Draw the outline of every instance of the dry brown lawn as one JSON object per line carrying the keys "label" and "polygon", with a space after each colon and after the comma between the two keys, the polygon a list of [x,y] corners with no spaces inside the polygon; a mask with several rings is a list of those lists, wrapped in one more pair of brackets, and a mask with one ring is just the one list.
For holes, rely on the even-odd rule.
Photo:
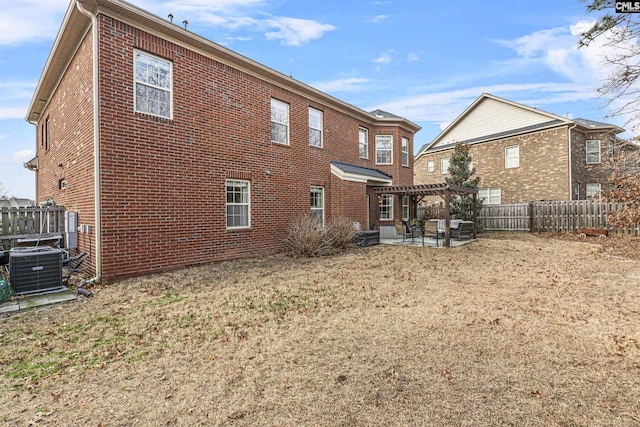
{"label": "dry brown lawn", "polygon": [[144,425],[327,426],[640,426],[640,245],[636,238],[623,241],[628,253],[602,248],[598,239],[575,241],[533,235],[489,235],[457,249],[380,246],[356,249],[340,255],[315,259],[293,259],[282,256],[215,264],[98,287],[93,298],[0,318],[0,423],[11,426],[139,426]]}

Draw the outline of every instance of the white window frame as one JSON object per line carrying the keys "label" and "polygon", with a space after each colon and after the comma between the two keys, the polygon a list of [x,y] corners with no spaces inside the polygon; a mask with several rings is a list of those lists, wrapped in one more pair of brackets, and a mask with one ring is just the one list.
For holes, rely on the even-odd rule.
{"label": "white window frame", "polygon": [[[586,164],[597,164],[601,163],[601,140],[586,140],[585,143],[586,159]],[[597,161],[590,160],[590,154],[592,157],[595,153],[597,156]],[[590,143],[597,143],[597,149],[593,147],[590,148]]]}
{"label": "white window frame", "polygon": [[[285,145],[289,145],[290,135],[289,127],[290,117],[289,104],[274,98],[271,98],[271,142]],[[278,136],[278,133],[274,134],[274,127],[278,128],[279,126],[283,126],[286,133],[285,141],[278,140],[274,138],[274,135]]]}
{"label": "white window frame", "polygon": [[519,145],[505,147],[505,168],[519,168]]}
{"label": "white window frame", "polygon": [[496,205],[501,204],[501,188],[482,188],[478,190],[478,200],[482,201],[483,204],[492,205]]}
{"label": "white window frame", "polygon": [[[312,146],[322,148],[323,146],[323,111],[316,109],[312,107],[309,107],[309,144]],[[319,141],[311,135],[319,135]]]}
{"label": "white window frame", "polygon": [[[226,200],[225,207],[226,229],[242,229],[251,227],[251,206],[250,202],[251,198],[251,185],[249,180],[233,179],[227,179],[225,182],[225,194]],[[246,224],[236,225],[236,221],[230,221],[230,218],[243,217],[246,215]],[[235,212],[231,212],[237,207],[246,207],[246,213],[239,215]],[[246,189],[246,191],[236,191],[237,188]],[[229,199],[231,189],[232,200]],[[240,200],[235,199],[239,194]]]}
{"label": "white window frame", "polygon": [[384,194],[380,196],[379,211],[379,220],[393,220],[394,216],[394,194]]}
{"label": "white window frame", "polygon": [[359,127],[358,133],[359,141],[359,157],[364,159],[368,159],[368,129],[363,127]]}
{"label": "white window frame", "polygon": [[409,218],[409,196],[403,196],[402,199],[402,219],[404,220],[408,220]]}
{"label": "white window frame", "polygon": [[324,187],[318,186],[311,186],[310,193],[310,209],[312,218],[319,218],[321,224],[323,227],[325,222],[324,215]]}
{"label": "white window frame", "polygon": [[[173,118],[173,65],[171,61],[138,50],[134,50],[134,111],[136,112],[169,119]],[[160,99],[164,95],[165,99]]]}
{"label": "white window frame", "polygon": [[444,175],[449,173],[450,161],[451,160],[450,157],[445,157],[440,160],[440,173]]}
{"label": "white window frame", "polygon": [[[587,200],[591,200],[592,196],[597,195],[595,199],[600,199],[600,194],[602,190],[601,185],[600,183],[587,183],[586,186],[586,198]],[[595,188],[596,190],[593,189]]]}
{"label": "white window frame", "polygon": [[434,172],[435,170],[435,164],[434,160],[430,160],[428,161],[427,162],[427,172]]}
{"label": "white window frame", "polygon": [[393,135],[376,135],[375,139],[376,145],[376,164],[383,165],[393,165]]}
{"label": "white window frame", "polygon": [[402,164],[402,166],[408,167],[409,165],[409,139],[405,137],[402,137],[401,142]]}

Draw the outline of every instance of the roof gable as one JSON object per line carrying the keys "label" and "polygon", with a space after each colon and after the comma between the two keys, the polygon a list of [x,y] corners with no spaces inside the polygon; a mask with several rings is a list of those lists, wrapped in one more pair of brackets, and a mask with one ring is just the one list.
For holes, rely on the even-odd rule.
{"label": "roof gable", "polygon": [[510,101],[488,94],[483,94],[475,101],[442,132],[429,144],[420,149],[420,154],[427,150],[450,145],[458,141],[478,141],[493,135],[505,135],[519,129],[537,129],[551,124],[556,125],[566,123],[571,123],[571,120],[540,110]]}

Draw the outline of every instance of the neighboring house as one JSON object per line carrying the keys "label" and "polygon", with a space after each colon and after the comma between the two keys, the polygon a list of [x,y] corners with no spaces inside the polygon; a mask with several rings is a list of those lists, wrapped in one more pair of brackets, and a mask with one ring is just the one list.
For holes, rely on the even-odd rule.
{"label": "neighboring house", "polygon": [[35,201],[29,199],[12,197],[8,198],[5,196],[0,197],[0,208],[20,208],[35,207],[36,205]]}
{"label": "neighboring house", "polygon": [[541,200],[571,200],[586,199],[597,193],[608,184],[609,171],[606,160],[626,150],[636,150],[637,146],[627,143],[615,136],[625,130],[614,125],[581,119],[569,119],[520,104],[488,94],[483,94],[430,143],[423,146],[416,157],[414,167],[414,184],[429,184],[443,182],[448,175],[449,161],[456,141],[469,144],[472,164],[481,180],[478,195],[485,204],[517,203]]}
{"label": "neighboring house", "polygon": [[[37,157],[25,165],[37,172],[37,201],[49,199],[77,213],[80,227],[79,249],[91,252],[96,275],[108,280],[215,261],[271,254],[283,250],[288,225],[299,215],[312,215],[322,221],[345,216],[365,228],[379,227],[378,198],[371,188],[383,185],[409,185],[413,184],[413,138],[420,127],[406,119],[380,111],[368,113],[125,2],[117,0],[72,0],[30,105],[27,120],[37,126]],[[384,205],[381,221],[390,221],[401,216],[402,206]]]}

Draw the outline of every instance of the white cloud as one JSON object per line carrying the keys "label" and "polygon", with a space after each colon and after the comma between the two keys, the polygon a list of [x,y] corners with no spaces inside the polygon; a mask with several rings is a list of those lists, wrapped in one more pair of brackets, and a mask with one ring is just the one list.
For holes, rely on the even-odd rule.
{"label": "white cloud", "polygon": [[26,115],[26,109],[28,109],[24,106],[18,106],[0,107],[0,120],[17,119],[24,119]]}
{"label": "white cloud", "polygon": [[45,1],[37,0],[0,0],[0,29],[0,46],[5,45],[15,45],[26,42],[51,40],[57,33],[62,16],[69,5],[69,0],[49,0]]}
{"label": "white cloud", "polygon": [[367,23],[368,22],[376,24],[381,22],[385,20],[390,16],[386,15],[378,15],[371,18],[367,19]]}
{"label": "white cloud", "polygon": [[417,61],[420,59],[418,54],[411,52],[413,53],[409,53],[407,57],[407,61],[412,62]]}
{"label": "white cloud", "polygon": [[380,54],[373,62],[379,64],[387,64],[391,62],[392,60],[392,53],[395,52],[391,49]]}
{"label": "white cloud", "polygon": [[336,30],[336,27],[330,24],[323,24],[312,20],[283,17],[277,17],[265,21],[272,27],[277,28],[277,31],[270,31],[265,34],[266,38],[270,40],[280,40],[283,45],[292,46],[298,46],[308,41],[321,38],[325,32]]}
{"label": "white cloud", "polygon": [[370,79],[364,78],[356,78],[351,78],[339,79],[330,81],[322,82],[317,82],[310,85],[320,90],[326,92],[332,93],[341,92],[353,92],[360,91],[365,89],[364,84],[370,82]]}
{"label": "white cloud", "polygon": [[15,161],[23,161],[21,162],[27,161],[31,159],[35,156],[35,151],[31,149],[23,149],[21,150],[13,153],[11,158]]}

